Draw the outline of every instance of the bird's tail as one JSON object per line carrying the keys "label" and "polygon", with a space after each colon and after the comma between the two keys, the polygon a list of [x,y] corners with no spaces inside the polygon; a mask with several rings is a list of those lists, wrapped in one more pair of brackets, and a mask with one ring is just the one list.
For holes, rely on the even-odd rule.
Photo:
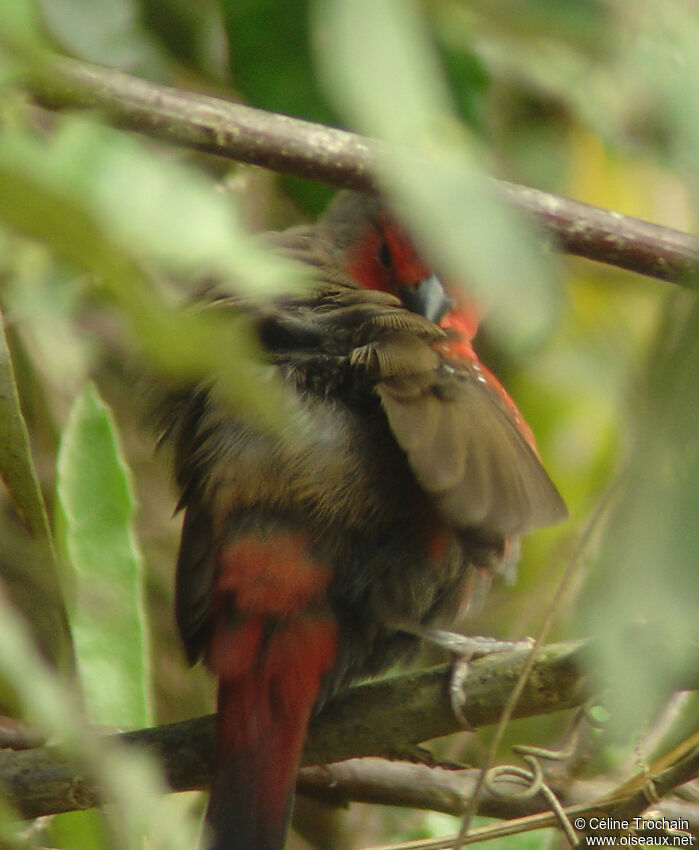
{"label": "bird's tail", "polygon": [[252,698],[258,697],[256,683],[245,682],[232,684],[223,682],[220,686],[218,704],[218,749],[207,818],[213,833],[211,850],[279,850],[283,847],[293,794],[294,782],[307,722],[306,716],[275,718],[272,710],[267,722],[258,723],[259,715],[256,707],[252,709],[252,716],[246,716]]}
{"label": "bird's tail", "polygon": [[[279,850],[283,848],[295,781],[309,718],[326,674],[334,663],[336,651],[336,622],[328,610],[300,590],[308,583],[309,562],[299,561],[296,568],[290,569],[289,557],[294,550],[281,539],[248,539],[230,544],[223,561],[236,560],[235,579],[238,606],[234,613],[223,611],[217,619],[209,645],[208,662],[219,678],[216,759],[207,819],[213,833],[212,850]],[[255,601],[244,614],[241,609],[247,591],[244,579],[247,558],[253,555],[257,572],[254,590]],[[265,563],[274,561],[287,580],[281,587],[275,582],[264,591]],[[225,562],[220,585],[226,583]]]}

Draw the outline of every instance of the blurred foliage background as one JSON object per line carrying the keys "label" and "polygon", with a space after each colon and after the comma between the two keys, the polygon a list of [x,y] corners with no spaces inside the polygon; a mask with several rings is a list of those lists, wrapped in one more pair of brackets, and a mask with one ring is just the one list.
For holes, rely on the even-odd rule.
{"label": "blurred foliage background", "polygon": [[[383,137],[398,151],[380,175],[387,192],[441,270],[477,292],[490,311],[477,342],[481,356],[511,392],[535,431],[544,461],[570,507],[571,521],[527,540],[516,587],[497,587],[478,616],[462,626],[470,632],[513,638],[536,632],[578,537],[611,485],[618,483],[565,592],[551,637],[597,636],[598,660],[612,681],[609,729],[587,735],[584,768],[588,776],[624,777],[697,731],[697,697],[675,699],[670,723],[662,710],[697,638],[699,477],[699,332],[696,301],[680,288],[553,253],[542,235],[498,205],[488,191],[484,175],[494,175],[688,231],[695,228],[699,164],[699,14],[694,3],[677,0],[432,0],[396,4],[386,0],[108,0],[91,4],[73,0],[0,1],[0,294],[8,347],[0,359],[0,461],[7,486],[0,524],[0,577],[54,672],[45,685],[58,702],[64,682],[78,678],[92,723],[124,727],[174,721],[212,710],[212,685],[200,670],[187,670],[171,622],[172,574],[180,525],[165,456],[156,452],[141,381],[147,371],[195,377],[220,369],[235,402],[272,421],[274,405],[256,385],[246,330],[186,321],[174,306],[196,277],[214,273],[263,296],[287,281],[287,269],[260,253],[245,233],[316,217],[332,193],[328,188],[105,128],[98,115],[49,114],[33,105],[22,89],[22,74],[57,52],[121,69],[145,78]],[[186,841],[193,827],[171,827],[201,807],[197,796],[159,802],[119,826],[90,812],[56,817],[40,839],[44,844],[80,848]],[[358,806],[334,815],[324,846],[362,846],[453,829],[443,818]],[[23,672],[0,659],[0,706],[71,742],[85,726],[80,711],[62,726],[31,689],[39,659],[25,646]],[[569,718],[556,716],[513,723],[500,756],[507,760],[513,742],[558,745]],[[462,734],[434,745],[438,755],[477,764],[489,736]],[[645,624],[664,651],[651,663],[628,629]],[[144,801],[157,799],[159,782],[139,763],[132,774]],[[13,373],[37,476],[34,480],[13,395]],[[406,158],[418,154],[426,161],[423,173],[405,168]],[[537,832],[525,840],[537,848],[549,838]],[[85,749],[97,772],[111,768]]]}

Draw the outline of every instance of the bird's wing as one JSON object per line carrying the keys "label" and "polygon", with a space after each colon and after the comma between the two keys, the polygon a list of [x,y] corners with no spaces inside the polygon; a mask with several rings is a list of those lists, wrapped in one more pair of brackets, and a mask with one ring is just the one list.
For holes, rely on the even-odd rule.
{"label": "bird's wing", "polygon": [[405,452],[417,480],[435,502],[443,516],[454,526],[500,537],[517,536],[535,528],[560,522],[567,516],[565,504],[500,394],[491,385],[477,362],[452,362],[434,347],[444,339],[444,333],[433,324],[406,311],[387,306],[373,316],[369,334],[374,338],[353,350],[351,358],[356,367],[366,369],[373,380],[394,437]]}

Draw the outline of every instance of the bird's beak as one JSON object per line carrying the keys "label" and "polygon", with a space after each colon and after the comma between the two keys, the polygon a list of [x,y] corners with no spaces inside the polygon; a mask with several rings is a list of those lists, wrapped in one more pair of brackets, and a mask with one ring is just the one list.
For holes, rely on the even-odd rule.
{"label": "bird's beak", "polygon": [[435,274],[431,274],[414,285],[404,287],[402,293],[402,299],[407,309],[423,316],[433,322],[438,323],[452,307],[454,302],[447,294],[439,278]]}

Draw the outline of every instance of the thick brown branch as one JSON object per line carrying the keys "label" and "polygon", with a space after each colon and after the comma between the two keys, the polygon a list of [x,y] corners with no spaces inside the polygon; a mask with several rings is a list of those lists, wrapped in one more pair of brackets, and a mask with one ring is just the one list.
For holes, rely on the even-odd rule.
{"label": "thick brown branch", "polygon": [[[332,702],[313,723],[303,763],[318,764],[369,755],[389,756],[408,750],[419,742],[460,730],[448,698],[449,668],[443,667],[392,677],[352,688]],[[17,752],[0,752],[0,781],[14,806],[26,817],[90,807],[97,803],[96,792],[78,768],[66,762],[55,747]],[[116,736],[124,742],[139,744],[154,752],[162,763],[173,791],[206,787],[212,770],[213,722],[212,716]],[[519,717],[547,713],[579,705],[586,698],[581,663],[582,645],[577,642],[547,646],[541,652],[515,715]],[[525,658],[522,650],[474,661],[465,684],[465,712],[474,727],[496,723]]]}
{"label": "thick brown branch", "polygon": [[663,280],[683,283],[699,271],[699,242],[694,236],[639,219],[523,186],[498,181],[498,187],[509,201],[524,212],[532,215],[549,230],[562,250],[568,253]]}
{"label": "thick brown branch", "polygon": [[[332,702],[312,724],[310,739],[303,758],[306,765],[316,765],[369,755],[393,756],[410,751],[419,742],[460,730],[448,700],[449,667],[443,667],[392,677],[352,688]],[[91,807],[98,803],[97,792],[79,768],[66,761],[55,746],[17,752],[0,751],[0,783],[17,810],[27,817]],[[140,730],[116,736],[117,740],[147,748],[160,760],[173,791],[205,788],[211,775],[214,719],[210,716],[156,728]],[[544,714],[581,705],[587,694],[582,664],[584,643],[574,642],[545,646],[538,655],[533,671],[514,716],[518,717]],[[363,778],[364,791],[351,787],[358,780],[344,776],[352,769],[345,764],[329,769],[336,796],[356,793],[356,798],[404,805],[425,806],[444,811],[461,811],[472,787],[475,772],[450,780],[445,771],[435,771],[428,783],[426,769],[412,765],[424,775],[422,782],[400,782],[390,792],[374,779]],[[464,686],[466,714],[474,727],[496,723],[524,663],[527,649],[473,661]],[[689,758],[654,778],[659,796],[696,774],[696,753]],[[482,811],[495,816],[522,816],[537,811],[537,805],[519,807],[511,802],[484,795]],[[327,768],[302,771],[298,788],[321,796],[328,791]],[[698,689],[697,674],[677,683],[679,689]],[[636,811],[636,789],[632,787],[623,799]],[[616,809],[621,801],[605,798],[605,809]],[[569,802],[580,803],[582,795],[572,791]]]}
{"label": "thick brown branch", "polygon": [[374,188],[372,173],[375,166],[377,146],[375,142],[351,133],[212,97],[159,85],[110,69],[66,58],[57,58],[48,71],[38,72],[29,80],[29,87],[39,104],[54,109],[69,107],[99,109],[117,126],[141,132],[167,142],[305,178],[326,182],[334,186],[364,190]]}
{"label": "thick brown branch", "polygon": [[[43,72],[35,72],[28,84],[38,102],[50,108],[78,107],[100,109],[114,124],[150,135],[165,141],[341,187],[368,190],[375,188],[373,175],[380,147],[378,142],[350,133],[214,98],[157,85],[113,70],[59,57]],[[691,235],[533,189],[497,181],[502,196],[543,225],[566,252],[664,280],[683,282],[699,271],[699,242]]]}

